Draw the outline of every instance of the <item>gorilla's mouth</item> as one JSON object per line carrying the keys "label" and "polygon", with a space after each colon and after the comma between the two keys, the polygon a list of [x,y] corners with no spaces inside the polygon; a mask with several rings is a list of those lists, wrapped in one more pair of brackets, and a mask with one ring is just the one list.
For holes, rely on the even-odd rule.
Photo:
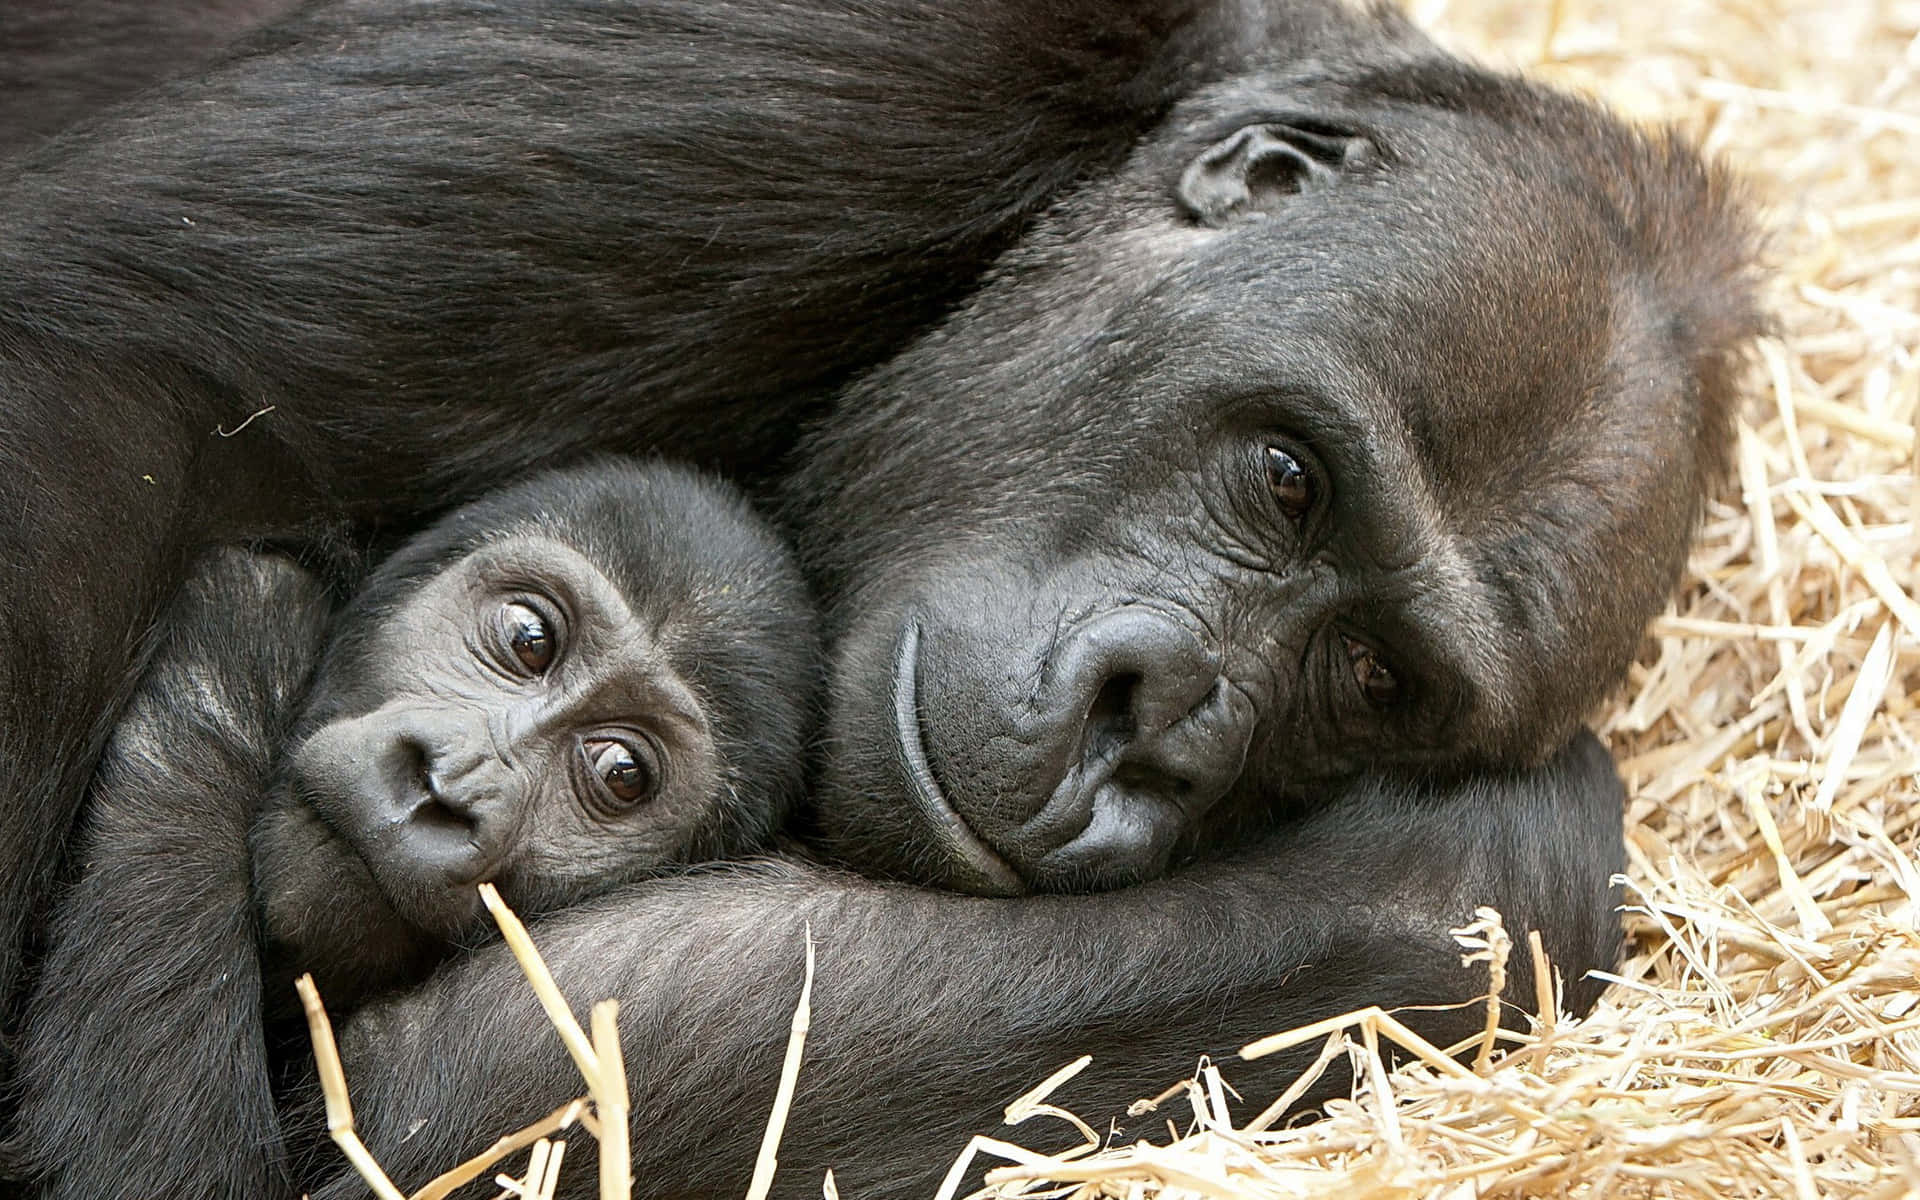
{"label": "gorilla's mouth", "polygon": [[[309,781],[296,764],[289,783],[295,804],[324,844],[310,848],[310,853],[330,855],[329,871],[346,873],[331,875],[336,892],[353,890],[362,904],[379,908],[381,919],[390,922],[393,928],[449,940],[472,926],[485,910],[474,888],[424,889],[404,873],[395,878],[389,853],[383,855],[378,841],[367,833],[345,826],[337,819],[343,807],[341,799]],[[357,803],[358,795],[345,804]]]}
{"label": "gorilla's mouth", "polygon": [[893,666],[893,706],[897,748],[910,802],[922,820],[920,824],[946,854],[950,871],[948,882],[955,887],[981,895],[1015,896],[1029,890],[1006,860],[991,848],[947,801],[926,755],[917,696],[920,627],[918,621],[909,617],[896,642]]}

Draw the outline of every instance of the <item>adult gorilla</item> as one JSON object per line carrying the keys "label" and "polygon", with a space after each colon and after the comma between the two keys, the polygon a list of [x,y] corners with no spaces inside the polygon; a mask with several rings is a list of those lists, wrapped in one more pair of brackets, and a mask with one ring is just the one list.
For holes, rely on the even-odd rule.
{"label": "adult gorilla", "polygon": [[[1363,32],[1316,6],[1261,10],[1209,0],[1001,0],[963,5],[593,0],[522,3],[347,0],[311,6],[250,40],[236,57],[10,159],[0,198],[0,513],[0,839],[0,997],[17,989],[21,951],[97,751],[143,654],[143,633],[201,545],[355,524],[406,526],[507,476],[590,449],[666,453],[753,477],[768,472],[836,381],[887,356],[948,307],[1039,210],[1077,179],[1110,172],[1175,98],[1268,52]],[[19,146],[37,125],[15,113],[1,142]]]}
{"label": "adult gorilla", "polygon": [[[1530,770],[1619,675],[1646,619],[1673,585],[1701,495],[1725,452],[1735,348],[1755,323],[1744,278],[1745,234],[1721,178],[1672,141],[1633,134],[1586,105],[1442,58],[1379,15],[1346,48],[1196,90],[1114,172],[1056,207],[955,316],[849,388],[803,444],[784,491],[828,601],[837,662],[830,753],[816,815],[850,861],[988,892],[1071,887],[1153,876],[1178,855],[1218,859],[1118,893],[973,900],[787,867],[640,890],[548,922],[541,941],[577,1002],[618,995],[637,1097],[635,1174],[649,1195],[711,1195],[742,1187],[780,1057],[787,997],[796,987],[803,924],[823,940],[814,1029],[782,1161],[788,1193],[811,1193],[824,1166],[861,1194],[928,1194],[951,1153],[1026,1081],[1087,1050],[1097,1063],[1062,1096],[1099,1117],[1158,1086],[1196,1051],[1225,1052],[1262,1031],[1360,1006],[1466,999],[1476,987],[1445,932],[1476,902],[1497,904],[1515,928],[1537,928],[1569,979],[1610,962],[1618,941],[1606,878],[1620,863],[1618,789],[1603,750],[1586,734]],[[411,1182],[547,1110],[577,1084],[505,954],[490,950],[353,1019],[344,1040],[364,1135]],[[1263,1105],[1311,1050],[1230,1072]],[[1374,764],[1434,779],[1497,763],[1510,768],[1439,785],[1339,782]],[[1413,1014],[1441,1042],[1468,1032],[1471,1012]],[[1568,990],[1576,1010],[1598,994],[1589,980]],[[314,1194],[354,1195],[346,1176]]]}
{"label": "adult gorilla", "polygon": [[[1676,573],[1701,492],[1725,450],[1731,356],[1749,328],[1744,235],[1719,178],[1678,147],[1632,135],[1585,106],[1445,60],[1394,16],[1327,5],[753,5],[364,3],[307,11],[232,62],[26,158],[0,198],[0,389],[10,424],[0,501],[29,518],[7,534],[4,748],[10,789],[30,802],[0,826],[0,903],[36,896],[103,725],[128,674],[130,639],[202,540],[411,519],[514,468],[591,447],[663,449],[757,475],[778,457],[826,387],[899,349],[1052,199],[1079,182],[966,309],[852,387],[815,425],[787,491],[838,635],[834,729],[820,827],[862,865],[993,892],[1113,884],[1158,874],[1181,852],[1257,836],[1257,852],[1118,896],[975,901],[844,879],[811,868],[676,884],[550,924],[546,942],[582,991],[619,990],[645,1114],[685,1101],[690,1124],[642,1130],[644,1191],[723,1189],[746,1158],[690,1153],[745,1140],[781,1016],[728,984],[778,978],[805,916],[830,939],[821,1023],[795,1163],[824,1154],[876,1189],[931,1165],[889,1166],[910,1123],[972,1120],[1008,1087],[1001,1068],[1055,1063],[1085,1045],[1114,1059],[1097,1097],[1128,1094],[1167,1068],[1162,1056],[1354,1004],[1466,993],[1443,929],[1481,899],[1546,932],[1559,962],[1577,971],[1611,955],[1605,877],[1619,846],[1612,770],[1589,737],[1550,757],[1618,670]],[[534,1022],[500,956],[481,955],[354,1024],[347,1042],[371,1140],[411,1177],[566,1086],[559,1063],[500,1060]],[[1366,766],[1448,772],[1546,764],[1434,791],[1342,781]],[[860,1130],[838,1137],[823,1122],[862,1095]],[[71,686],[45,687],[38,664],[61,663]]]}
{"label": "adult gorilla", "polygon": [[1721,179],[1671,141],[1632,134],[1588,105],[1441,58],[1378,45],[1222,82],[1182,102],[1112,178],[1083,188],[1048,216],[955,317],[847,391],[805,443],[788,489],[807,559],[830,603],[837,669],[822,822],[858,862],[989,891],[1076,890],[1157,876],[1175,854],[1374,767],[1437,774],[1540,762],[1620,678],[1646,621],[1674,588],[1702,493],[1722,460],[1729,427],[1729,357],[1753,321],[1742,279],[1745,243]]}

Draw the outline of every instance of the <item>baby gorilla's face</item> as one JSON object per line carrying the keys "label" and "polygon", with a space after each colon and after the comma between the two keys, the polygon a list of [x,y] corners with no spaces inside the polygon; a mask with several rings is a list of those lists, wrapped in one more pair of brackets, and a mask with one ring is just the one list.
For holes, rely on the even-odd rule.
{"label": "baby gorilla's face", "polygon": [[311,970],[334,1005],[419,975],[449,949],[489,931],[474,885],[491,880],[522,913],[539,914],[680,864],[737,856],[764,845],[800,792],[822,670],[815,613],[788,548],[736,490],[682,468],[614,459],[534,476],[454,510],[387,557],[338,616],[252,834],[253,868],[271,975]]}
{"label": "baby gorilla's face", "polygon": [[[325,680],[310,702],[351,714],[328,721],[298,743],[286,763],[287,797],[314,819],[308,832],[345,890],[370,886],[403,923],[440,940],[456,939],[481,918],[475,884],[492,880],[512,906],[545,911],[691,856],[723,778],[715,738],[700,697],[672,667],[662,632],[635,614],[622,592],[584,555],[562,542],[521,534],[484,546],[439,572],[387,613],[360,616],[378,628],[339,631],[367,639],[350,678]],[[269,927],[284,927],[268,894]]]}

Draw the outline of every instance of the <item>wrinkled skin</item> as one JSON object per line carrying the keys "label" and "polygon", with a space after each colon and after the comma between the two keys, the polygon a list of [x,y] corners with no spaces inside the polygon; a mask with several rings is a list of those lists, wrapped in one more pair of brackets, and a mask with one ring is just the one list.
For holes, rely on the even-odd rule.
{"label": "wrinkled skin", "polygon": [[1647,620],[1673,587],[1704,485],[1720,467],[1726,436],[1729,354],[1753,319],[1738,283],[1744,236],[1723,180],[1669,141],[1633,135],[1576,102],[1438,62],[1352,78],[1312,71],[1247,78],[1187,101],[1114,179],[1076,196],[1045,222],[962,313],[849,392],[808,443],[791,486],[811,561],[826,572],[837,640],[832,759],[817,810],[852,862],[993,892],[1101,887],[1145,879],[1280,800],[1304,800],[1367,768],[1440,773],[1540,761],[1619,678]]}

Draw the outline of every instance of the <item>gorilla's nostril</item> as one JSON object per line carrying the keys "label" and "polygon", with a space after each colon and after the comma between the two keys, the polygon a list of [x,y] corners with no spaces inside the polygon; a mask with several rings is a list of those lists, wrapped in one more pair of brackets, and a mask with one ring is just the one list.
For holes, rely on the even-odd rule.
{"label": "gorilla's nostril", "polygon": [[436,783],[432,774],[430,757],[426,747],[413,737],[401,738],[399,748],[401,777],[412,783],[419,793],[431,796],[436,795]]}
{"label": "gorilla's nostril", "polygon": [[1085,714],[1081,747],[1081,761],[1104,758],[1119,751],[1132,733],[1134,697],[1140,678],[1137,674],[1127,673],[1112,676],[1098,688]]}
{"label": "gorilla's nostril", "polygon": [[1139,680],[1138,674],[1128,673],[1114,676],[1106,681],[1096,693],[1087,713],[1088,723],[1107,723],[1125,718],[1131,706],[1131,695]]}

